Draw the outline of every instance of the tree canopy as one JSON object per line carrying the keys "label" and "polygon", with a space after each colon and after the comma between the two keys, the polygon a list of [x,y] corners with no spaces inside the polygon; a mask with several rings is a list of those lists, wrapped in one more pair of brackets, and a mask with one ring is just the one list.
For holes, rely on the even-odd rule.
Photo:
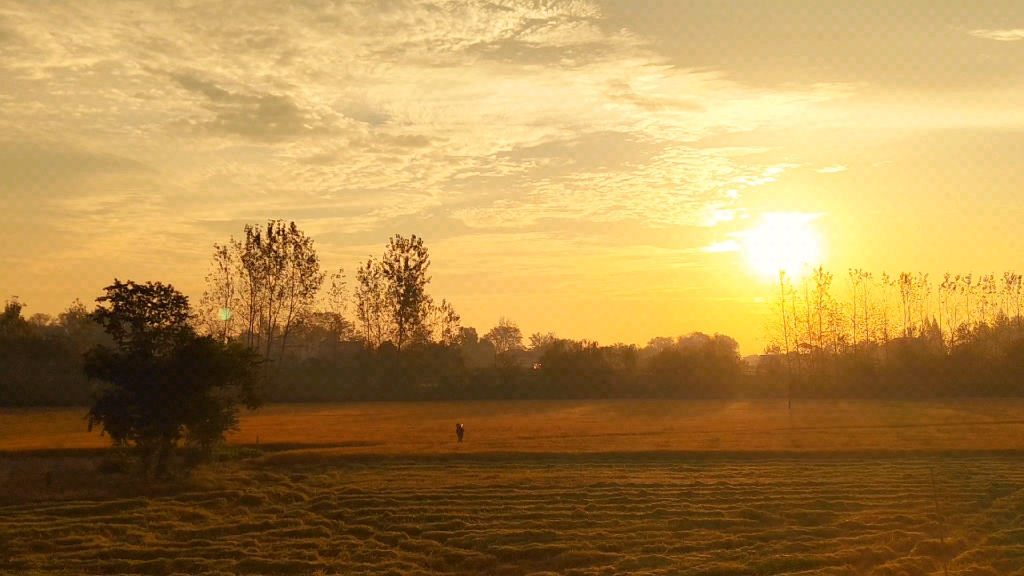
{"label": "tree canopy", "polygon": [[86,352],[85,373],[105,383],[87,416],[89,427],[100,426],[116,446],[133,445],[137,448],[144,470],[148,470],[152,459],[155,475],[165,473],[173,451],[181,442],[206,453],[237,425],[237,404],[243,404],[251,410],[260,406],[261,400],[257,387],[259,367],[257,353],[240,343],[224,343],[209,336],[199,336],[190,325],[188,298],[169,285],[151,282],[140,284],[115,280],[105,291],[93,316],[113,339],[114,346],[99,345]]}

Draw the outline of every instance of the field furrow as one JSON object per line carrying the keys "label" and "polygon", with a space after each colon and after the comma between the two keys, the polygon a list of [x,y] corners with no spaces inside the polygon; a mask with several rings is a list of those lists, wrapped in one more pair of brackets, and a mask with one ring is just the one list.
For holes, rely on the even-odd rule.
{"label": "field furrow", "polygon": [[0,508],[0,571],[10,573],[83,574],[536,574],[933,574],[1024,574],[1024,466],[1013,456],[919,457],[905,458],[722,459],[695,461],[657,459],[646,463],[634,459],[563,463],[444,461],[425,459],[370,462],[339,460],[283,467],[275,463],[225,464],[203,472],[192,490],[161,496],[12,505]]}

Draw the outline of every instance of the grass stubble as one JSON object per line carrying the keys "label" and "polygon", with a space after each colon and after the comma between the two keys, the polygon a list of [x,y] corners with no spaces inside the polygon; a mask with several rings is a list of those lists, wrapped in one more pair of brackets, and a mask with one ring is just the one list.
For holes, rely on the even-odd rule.
{"label": "grass stubble", "polygon": [[[543,403],[536,406],[436,405],[416,421],[417,405],[359,405],[338,408],[278,406],[259,416],[286,420],[254,423],[271,451],[264,456],[212,464],[173,484],[146,483],[131,475],[97,473],[104,452],[56,444],[47,451],[25,439],[13,451],[8,427],[0,431],[0,508],[0,574],[506,574],[1024,574],[1024,466],[1012,433],[1017,407],[1004,405],[859,405],[872,412],[853,419],[854,410],[835,404],[831,428],[813,426],[822,409],[775,417],[770,406],[714,404]],[[434,419],[447,422],[459,407],[469,413],[465,445],[430,437],[412,441],[402,452],[402,435],[417,433]],[[989,422],[963,435],[986,440],[973,451],[962,445],[936,452],[944,435],[964,422]],[[701,431],[723,430],[715,448],[702,439],[670,439],[676,419]],[[519,410],[525,415],[503,445],[486,446],[490,426],[514,422]],[[59,415],[23,412],[5,417],[49,419],[51,432],[60,433]],[[741,443],[740,424],[768,438]],[[374,438],[359,427],[360,418],[381,423]],[[652,440],[614,432],[669,431]],[[826,443],[845,433],[853,448]],[[872,443],[887,436],[896,448],[886,450]],[[802,446],[781,450],[778,443],[796,439]],[[305,422],[305,437],[286,422]]]}

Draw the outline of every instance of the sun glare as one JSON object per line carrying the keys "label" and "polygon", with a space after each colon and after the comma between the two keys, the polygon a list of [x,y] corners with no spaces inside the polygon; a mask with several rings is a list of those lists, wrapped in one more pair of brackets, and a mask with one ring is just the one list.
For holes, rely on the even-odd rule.
{"label": "sun glare", "polygon": [[800,276],[805,270],[818,265],[821,257],[818,239],[807,224],[816,218],[819,214],[791,213],[770,213],[764,215],[764,222],[758,227],[743,233],[745,249],[750,266],[759,274],[769,278],[777,276],[781,270],[790,276]]}

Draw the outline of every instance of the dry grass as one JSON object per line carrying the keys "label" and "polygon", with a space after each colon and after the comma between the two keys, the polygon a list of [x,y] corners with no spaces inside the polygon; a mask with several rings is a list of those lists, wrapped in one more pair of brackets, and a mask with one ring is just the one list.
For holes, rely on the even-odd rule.
{"label": "dry grass", "polygon": [[[232,442],[274,448],[266,457],[203,467],[192,478],[172,484],[146,484],[131,476],[99,474],[95,471],[105,439],[85,433],[80,411],[0,412],[0,574],[694,574],[875,574],[1024,574],[1024,402],[911,403],[839,402],[797,403],[791,413],[779,403],[640,401],[636,402],[534,402],[272,406],[245,420]],[[454,422],[467,424],[467,442],[455,444]]]}
{"label": "dry grass", "polygon": [[[175,494],[60,503],[44,502],[0,507],[0,573],[35,574],[544,574],[876,574],[941,574],[945,562],[950,574],[1024,574],[1024,472],[1017,458],[1001,456],[827,459],[820,456],[638,460],[609,458],[585,462],[445,462],[423,457],[371,462],[280,466],[256,462],[208,467]],[[936,470],[940,513],[936,512],[929,474]]]}
{"label": "dry grass", "polygon": [[[356,404],[274,405],[242,418],[240,431],[229,439],[234,443],[252,445],[258,438],[262,447],[327,449],[336,454],[423,455],[427,454],[532,452],[567,453],[679,451],[867,451],[898,450],[936,451],[1024,450],[1024,402],[1003,400],[952,402],[821,401],[795,403],[791,412],[783,402],[752,402],[651,400],[647,401],[370,403]],[[87,434],[82,410],[0,410],[0,452],[107,447],[108,441],[95,432]],[[454,423],[466,423],[466,443],[455,444]]]}

